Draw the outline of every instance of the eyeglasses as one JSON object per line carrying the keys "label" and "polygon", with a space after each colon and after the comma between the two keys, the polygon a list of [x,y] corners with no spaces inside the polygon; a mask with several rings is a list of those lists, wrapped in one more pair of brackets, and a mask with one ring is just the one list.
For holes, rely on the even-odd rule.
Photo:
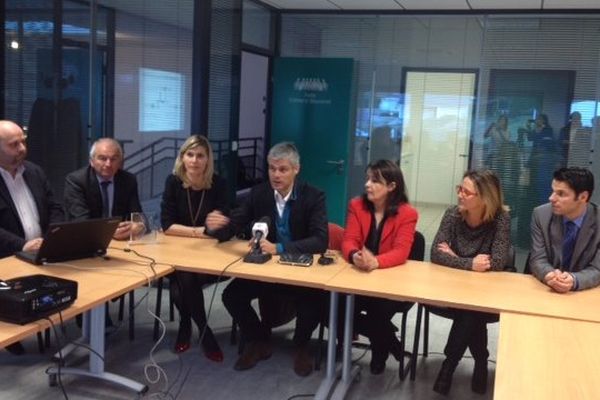
{"label": "eyeglasses", "polygon": [[475,192],[473,192],[465,188],[464,186],[460,185],[456,185],[455,189],[457,194],[463,194],[463,196],[468,197],[476,196],[478,194]]}

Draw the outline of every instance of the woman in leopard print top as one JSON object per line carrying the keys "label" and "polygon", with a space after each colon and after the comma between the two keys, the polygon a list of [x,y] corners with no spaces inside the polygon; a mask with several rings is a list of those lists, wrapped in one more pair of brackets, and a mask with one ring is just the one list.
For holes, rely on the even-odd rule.
{"label": "woman in leopard print top", "polygon": [[[457,186],[458,205],[450,207],[444,215],[431,249],[431,262],[454,268],[481,272],[502,270],[506,264],[510,246],[510,217],[507,209],[503,204],[503,197],[499,180],[495,174],[487,169],[477,171],[468,171],[464,174],[462,184]],[[472,390],[478,393],[485,393],[487,389],[487,361],[489,354],[487,347],[487,323],[498,321],[498,315],[474,311],[450,309],[437,310],[439,313],[453,319],[453,323],[444,352],[446,356],[433,388],[438,393],[447,394],[450,388],[454,371],[468,346],[475,361],[475,365],[472,380]]]}

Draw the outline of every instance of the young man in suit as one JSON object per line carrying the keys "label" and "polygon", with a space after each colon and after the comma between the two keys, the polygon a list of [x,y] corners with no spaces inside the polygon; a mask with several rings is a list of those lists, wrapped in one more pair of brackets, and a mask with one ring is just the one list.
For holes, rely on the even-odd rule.
{"label": "young man in suit", "polygon": [[[7,257],[18,251],[33,251],[39,249],[43,240],[43,235],[47,230],[50,223],[63,221],[62,206],[55,201],[50,185],[42,169],[34,163],[25,160],[27,153],[26,136],[22,128],[10,120],[0,120],[0,257]],[[16,354],[21,354],[25,351],[19,342],[6,348]]]}
{"label": "young man in suit", "polygon": [[549,198],[550,202],[534,209],[531,223],[532,245],[530,259],[530,265],[533,275],[557,292],[561,293],[592,288],[600,284],[600,212],[597,205],[590,202],[594,187],[594,176],[588,169],[573,167],[562,168],[554,172],[552,184],[552,193]]}
{"label": "young man in suit", "polygon": [[141,212],[142,210],[139,200],[137,182],[135,176],[128,172],[122,170],[123,158],[123,152],[121,146],[116,140],[109,138],[100,138],[92,146],[90,152],[89,165],[71,173],[66,177],[64,193],[64,204],[68,220],[79,220],[115,216],[123,218],[113,237],[118,240],[124,240],[129,238],[132,224],[128,221],[132,212]]}
{"label": "young man in suit", "polygon": [[[227,217],[217,211],[210,213],[206,220],[206,226],[219,240],[226,240],[237,234],[250,231],[254,222],[266,216],[270,218],[268,236],[260,240],[259,246],[263,253],[280,254],[285,252],[294,253],[321,253],[326,250],[328,243],[328,228],[324,192],[296,179],[300,169],[300,158],[296,147],[290,143],[280,143],[272,147],[268,155],[269,181],[253,187],[246,202]],[[261,360],[269,358],[272,352],[270,342],[270,326],[264,317],[261,321],[250,304],[253,299],[261,297],[261,311],[265,302],[275,306],[280,294],[293,299],[296,306],[296,327],[294,337],[296,352],[294,362],[294,371],[300,376],[307,376],[312,370],[312,358],[308,350],[308,345],[313,331],[320,319],[320,311],[324,306],[324,297],[320,290],[241,279],[234,279],[223,292],[223,302],[228,311],[239,325],[243,335],[247,342],[243,353],[233,367],[237,370],[245,370],[253,367]]]}

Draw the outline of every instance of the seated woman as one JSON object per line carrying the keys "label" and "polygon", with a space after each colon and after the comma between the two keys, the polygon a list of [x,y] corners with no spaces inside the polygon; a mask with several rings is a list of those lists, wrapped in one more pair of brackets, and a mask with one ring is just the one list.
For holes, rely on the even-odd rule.
{"label": "seated woman", "polygon": [[[482,272],[493,270],[500,271],[506,265],[510,244],[510,217],[507,209],[503,202],[503,196],[499,180],[495,174],[488,170],[475,170],[464,173],[462,184],[457,186],[458,205],[449,207],[445,212],[431,248],[431,262],[454,268]],[[446,356],[432,390],[445,395],[450,391],[454,370],[468,347],[475,361],[471,387],[474,392],[485,393],[487,389],[487,361],[489,354],[487,347],[487,323],[497,321],[498,315],[474,311],[449,309],[444,309],[444,315],[454,319],[444,351]]]}
{"label": "seated woman", "polygon": [[[207,213],[217,209],[224,213],[228,213],[226,191],[224,181],[214,174],[214,163],[212,150],[209,141],[203,136],[193,135],[186,140],[181,147],[174,165],[173,174],[167,177],[161,204],[161,224],[165,234],[198,238],[210,238],[204,234],[204,224]],[[191,319],[195,321],[201,335],[203,349],[206,357],[218,363],[223,360],[223,354],[212,331],[208,326],[204,306],[203,285],[217,281],[217,276],[181,271],[176,271],[170,278],[170,290],[180,314],[180,324],[174,351],[180,353],[189,349],[192,330]]]}
{"label": "seated woman", "polygon": [[[351,200],[348,209],[348,213],[342,246],[342,251],[346,260],[365,272],[380,268],[394,267],[404,263],[410,253],[418,217],[417,211],[408,204],[403,175],[398,166],[389,160],[380,160],[368,165],[365,187],[365,193],[362,197]],[[370,338],[372,353],[370,368],[372,374],[381,374],[385,368],[385,363],[390,351],[397,358],[401,357],[400,345],[395,336],[394,329],[391,319],[398,308],[398,302],[385,299],[357,296],[355,306],[355,323],[356,331]]]}

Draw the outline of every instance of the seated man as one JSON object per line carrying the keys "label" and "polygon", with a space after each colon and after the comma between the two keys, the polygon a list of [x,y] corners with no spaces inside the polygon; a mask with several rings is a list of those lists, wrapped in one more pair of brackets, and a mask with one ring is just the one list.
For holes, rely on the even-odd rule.
{"label": "seated man", "polygon": [[67,220],[79,220],[115,216],[123,218],[113,237],[118,240],[125,240],[129,238],[131,229],[130,216],[132,212],[142,212],[138,194],[138,189],[135,176],[121,169],[123,162],[123,153],[120,145],[116,140],[109,138],[100,138],[92,146],[90,152],[89,165],[71,173],[66,177],[64,193],[64,202]]}
{"label": "seated man", "polygon": [[531,224],[532,244],[530,259],[530,264],[533,275],[559,293],[596,287],[600,284],[600,255],[598,251],[600,244],[600,212],[597,205],[590,202],[594,187],[594,177],[590,171],[583,168],[562,168],[554,172],[552,184],[552,193],[549,198],[550,202],[534,209]]}
{"label": "seated man", "polygon": [[[269,181],[253,187],[247,200],[241,207],[233,211],[230,219],[217,211],[210,213],[205,221],[208,231],[221,240],[227,240],[235,234],[250,230],[254,222],[265,216],[271,217],[268,236],[260,240],[260,247],[263,253],[280,254],[284,252],[299,253],[321,253],[326,250],[328,241],[326,207],[324,193],[305,183],[297,182],[296,177],[300,169],[300,159],[296,147],[290,143],[279,143],[270,150],[268,155]],[[243,353],[233,367],[237,370],[244,370],[254,367],[258,361],[269,358],[272,352],[269,341],[271,328],[264,321],[260,321],[251,304],[252,300],[259,297],[272,299],[273,295],[284,294],[293,298],[296,304],[297,316],[294,340],[296,351],[294,370],[299,376],[307,376],[312,370],[312,359],[307,347],[313,331],[320,319],[320,310],[325,307],[321,303],[324,294],[319,290],[240,279],[234,279],[223,292],[223,302],[228,311],[239,324],[242,334],[247,341]]]}
{"label": "seated man", "polygon": [[[39,249],[43,241],[42,237],[50,223],[63,221],[63,214],[61,205],[55,201],[50,185],[42,169],[38,166],[25,160],[27,153],[26,136],[20,126],[11,121],[3,120],[0,123],[0,198],[0,257],[7,257],[18,251],[33,251]],[[6,347],[15,354],[22,354],[25,350],[19,342]]]}

